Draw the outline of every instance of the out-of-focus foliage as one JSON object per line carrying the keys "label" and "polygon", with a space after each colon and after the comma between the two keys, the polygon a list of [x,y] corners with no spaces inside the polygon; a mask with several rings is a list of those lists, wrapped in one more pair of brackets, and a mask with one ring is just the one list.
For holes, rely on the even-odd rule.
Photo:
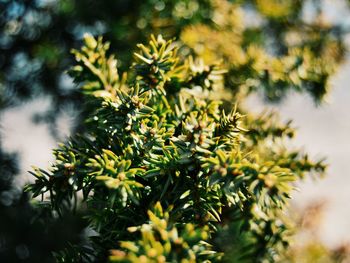
{"label": "out-of-focus foliage", "polygon": [[340,25],[333,25],[324,19],[320,8],[312,18],[307,16],[307,12],[311,13],[315,10],[305,10],[309,1],[284,1],[274,0],[258,1],[238,1],[234,3],[223,1],[212,1],[213,8],[212,25],[208,24],[191,25],[183,29],[181,33],[181,40],[189,46],[194,53],[203,57],[206,62],[222,59],[230,70],[228,77],[230,86],[237,92],[241,91],[245,95],[253,90],[263,89],[268,99],[273,100],[279,99],[284,96],[289,89],[309,92],[318,101],[323,99],[329,88],[329,78],[335,71],[344,58],[345,54],[345,47],[343,42],[344,28]]}
{"label": "out-of-focus foliage", "polygon": [[334,249],[331,249],[324,245],[321,241],[314,240],[309,243],[303,245],[296,248],[290,249],[287,254],[285,259],[281,262],[305,263],[311,262],[330,263],[334,263],[349,262],[350,258],[350,249],[349,245],[340,246]]}
{"label": "out-of-focus foliage", "polygon": [[161,1],[149,0],[145,1],[113,0],[102,1],[70,0],[5,0],[0,2],[0,59],[1,107],[5,107],[25,99],[29,99],[42,94],[52,96],[52,110],[44,120],[52,121],[57,110],[72,102],[79,104],[78,92],[64,73],[72,61],[68,53],[72,47],[80,45],[83,33],[103,34],[107,39],[113,40],[114,46],[124,63],[123,68],[130,66],[130,51],[139,41],[144,41],[151,32],[166,31],[168,35],[177,36],[183,26],[198,22],[209,22],[211,9],[210,1]]}
{"label": "out-of-focus foliage", "polygon": [[349,262],[350,258],[350,245],[346,243],[340,244],[332,248],[325,246],[320,240],[319,234],[322,220],[322,215],[325,209],[325,201],[313,203],[304,209],[303,212],[297,212],[299,218],[295,217],[295,221],[297,222],[297,231],[295,241],[282,257],[281,262],[305,263],[312,262],[338,263],[343,262]]}
{"label": "out-of-focus foliage", "polygon": [[288,245],[293,228],[286,216],[286,211],[294,182],[310,172],[322,174],[326,168],[322,162],[312,162],[298,151],[294,152],[281,146],[294,132],[289,123],[285,124],[278,123],[273,115],[256,116],[250,115],[242,116],[237,107],[224,106],[222,100],[212,99],[227,88],[219,64],[209,65],[191,57],[185,58],[178,55],[178,43],[164,40],[161,36],[152,37],[148,45],[139,45],[132,68],[128,75],[117,72],[117,61],[113,55],[108,55],[109,44],[86,34],[85,45],[78,51],[74,51],[77,63],[69,72],[84,93],[89,112],[84,134],[75,137],[54,152],[56,160],[48,171],[37,168],[32,172],[37,180],[26,188],[34,197],[46,194],[52,210],[61,215],[65,210],[78,211],[83,214],[95,234],[90,240],[90,248],[88,252],[76,247],[75,253],[56,253],[57,261],[74,260],[82,255],[85,260],[106,260],[126,262],[162,262],[231,261],[235,259],[243,262],[276,261]]}
{"label": "out-of-focus foliage", "polygon": [[169,226],[169,213],[164,213],[159,201],[155,206],[154,212],[148,211],[150,223],[137,227],[132,227],[128,228],[129,232],[141,231],[141,240],[137,240],[136,242],[128,241],[121,241],[120,246],[122,250],[111,250],[110,262],[196,262],[203,261],[211,255],[209,254],[216,254],[216,252],[210,250],[210,245],[205,241],[209,238],[208,233],[209,227],[205,226],[200,228],[196,228],[195,224],[188,223],[183,226],[180,234],[177,228]]}

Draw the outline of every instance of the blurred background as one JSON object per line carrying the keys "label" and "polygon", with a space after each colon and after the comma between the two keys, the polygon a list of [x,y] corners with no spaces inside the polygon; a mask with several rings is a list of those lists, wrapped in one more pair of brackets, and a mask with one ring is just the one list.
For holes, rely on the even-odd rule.
{"label": "blurred background", "polygon": [[[291,143],[291,147],[302,148],[314,157],[325,158],[330,167],[324,179],[308,178],[298,186],[299,191],[294,194],[293,208],[301,214],[301,224],[312,225],[307,217],[319,222],[311,234],[301,234],[299,238],[317,238],[330,249],[339,249],[350,241],[350,207],[348,203],[350,196],[350,167],[348,163],[350,156],[350,103],[350,91],[348,87],[350,80],[350,57],[347,50],[349,46],[350,12],[349,2],[344,0],[281,1],[277,0],[259,1],[213,1],[209,0],[195,1],[145,0],[141,1],[113,0],[96,1],[86,0],[0,0],[0,159],[1,163],[0,180],[0,206],[7,208],[17,204],[23,184],[33,179],[28,172],[32,165],[46,168],[52,159],[51,150],[71,134],[82,131],[82,120],[81,103],[77,88],[65,72],[72,63],[71,48],[79,47],[84,33],[88,32],[94,35],[102,35],[109,41],[120,62],[119,69],[127,69],[131,63],[130,52],[138,42],[145,42],[150,33],[161,33],[168,37],[175,37],[189,48],[183,52],[204,56],[207,60],[222,59],[232,76],[247,65],[247,76],[228,78],[228,82],[244,105],[251,112],[260,113],[268,109],[279,112],[283,121],[292,120],[297,129],[297,137]],[[272,65],[269,71],[248,64],[243,56],[249,51],[257,62],[262,57]],[[306,61],[314,71],[303,77],[298,67],[288,67],[291,59],[299,60],[300,65]],[[283,66],[290,70],[282,74],[277,70]],[[258,83],[246,84],[252,79],[259,79]]]}

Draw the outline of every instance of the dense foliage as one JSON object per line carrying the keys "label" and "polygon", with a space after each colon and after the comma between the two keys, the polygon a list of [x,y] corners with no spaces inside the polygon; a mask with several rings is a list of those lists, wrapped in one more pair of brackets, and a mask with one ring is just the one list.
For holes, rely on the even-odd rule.
{"label": "dense foliage", "polygon": [[130,74],[118,74],[117,61],[113,55],[106,55],[110,44],[86,35],[83,49],[74,51],[77,63],[70,72],[85,94],[89,117],[86,124],[86,133],[76,136],[55,151],[56,161],[48,172],[38,168],[33,173],[37,180],[26,188],[36,196],[43,195],[43,203],[48,197],[53,211],[61,216],[66,210],[78,211],[83,214],[94,234],[90,239],[90,250],[76,248],[56,254],[58,261],[74,260],[104,260],[109,256],[110,261],[144,262],[194,262],[200,260],[251,261],[278,260],[280,254],[287,245],[292,228],[285,217],[288,200],[293,189],[293,182],[303,177],[305,172],[323,173],[325,168],[321,162],[314,163],[298,152],[291,152],[280,146],[283,139],[292,135],[292,130],[287,124],[274,127],[267,125],[270,117],[242,116],[233,105],[225,106],[222,99],[211,99],[215,94],[224,92],[223,70],[217,65],[205,65],[202,60],[190,57],[182,59],[177,53],[178,47],[176,43],[164,40],[161,36],[151,38],[147,46],[140,44]]}
{"label": "dense foliage", "polygon": [[[262,167],[269,165],[288,168],[300,178],[310,171],[323,172],[323,163],[313,163],[299,151],[287,151],[280,139],[293,137],[294,131],[289,123],[281,124],[275,114],[252,116],[243,109],[241,101],[252,92],[263,93],[268,100],[277,101],[292,90],[310,93],[317,103],[323,100],[329,89],[329,80],[339,64],[344,60],[346,52],[344,40],[348,29],[345,24],[327,20],[325,1],[233,0],[190,0],[106,0],[102,1],[74,0],[2,0],[0,4],[0,110],[43,96],[50,99],[52,108],[42,115],[36,115],[34,120],[49,122],[52,134],[58,138],[60,133],[55,124],[61,113],[72,108],[79,113],[75,128],[84,134],[55,152],[56,156],[73,151],[77,146],[80,150],[91,148],[97,135],[96,127],[109,130],[107,136],[101,136],[106,140],[110,131],[103,121],[116,106],[113,101],[118,97],[113,93],[116,85],[127,93],[138,83],[139,93],[145,84],[153,81],[152,72],[147,65],[148,54],[139,53],[147,60],[138,59],[138,63],[126,78],[116,72],[111,58],[106,64],[94,64],[99,73],[98,81],[83,62],[88,54],[78,55],[82,72],[74,74],[75,82],[89,84],[84,88],[85,98],[81,99],[81,93],[66,75],[65,70],[73,63],[68,51],[73,47],[79,47],[84,32],[101,35],[112,43],[111,50],[118,55],[118,66],[121,71],[127,71],[132,63],[132,52],[137,42],[144,42],[151,33],[160,33],[168,38],[177,37],[181,47],[178,51],[178,63],[165,71],[166,75],[155,72],[155,77],[160,83],[164,82],[164,97],[173,111],[182,98],[186,108],[182,109],[194,118],[206,111],[201,105],[203,101],[216,109],[215,117],[207,114],[205,121],[211,128],[204,127],[205,140],[211,141],[219,135],[213,127],[232,118],[246,129],[235,131],[232,142],[213,142],[227,144],[240,154],[235,162],[257,163]],[[90,208],[84,202],[73,217],[69,199],[79,190],[57,194],[53,191],[53,200],[60,200],[51,204],[44,202],[34,207],[30,204],[27,196],[14,188],[13,180],[18,171],[16,156],[0,149],[0,212],[2,222],[0,232],[0,257],[12,262],[23,258],[33,262],[51,260],[52,251],[60,251],[65,244],[70,244],[62,254],[77,253],[76,246],[86,254],[96,257],[119,245],[115,242],[106,246],[104,238],[92,237],[89,244],[83,238],[92,226],[97,229],[85,215]],[[213,235],[213,229],[209,229],[210,240],[217,251],[237,249],[233,254],[238,256],[241,244],[255,243],[258,237],[247,236],[248,231],[238,236],[239,224],[218,224],[218,229]],[[168,129],[182,118],[166,112],[154,129],[161,130],[167,125],[158,142],[167,144],[172,136],[178,137],[194,131],[176,129],[172,135]],[[146,113],[144,118],[162,113],[165,109],[153,110],[158,105],[165,105],[153,91],[152,99],[143,101],[154,113]],[[167,211],[168,204],[161,203],[164,212],[156,214],[166,220],[173,218],[171,211]],[[70,221],[72,228],[57,235],[56,227]],[[99,49],[90,48],[97,57],[104,56],[105,48],[101,43]],[[113,150],[119,163],[124,144]],[[105,140],[95,145],[101,154],[102,149],[109,149]],[[226,221],[232,220],[231,209],[222,211]],[[45,244],[49,244],[47,249],[42,250],[33,233]],[[155,211],[154,200],[142,210]],[[152,136],[140,128],[136,135],[143,137]],[[197,130],[193,143],[199,144],[201,131]],[[228,72],[221,79],[221,73],[216,61]],[[144,191],[140,193],[131,199],[144,200]],[[75,160],[86,170],[82,156]],[[190,56],[203,58],[204,63],[193,60]],[[216,157],[213,144],[209,143],[208,148]],[[193,157],[202,165],[203,160],[198,154]],[[91,91],[104,90],[110,84],[113,88],[100,93]],[[132,115],[128,121],[133,125],[136,117]],[[78,193],[76,204],[80,204],[82,196]],[[100,247],[93,254],[89,249],[96,246]],[[178,228],[169,222],[166,229]],[[233,104],[237,104],[238,110],[231,112]],[[221,200],[215,207],[226,206]],[[133,161],[131,168],[142,164]],[[237,120],[238,112],[246,116]],[[191,94],[199,98],[192,102]],[[83,124],[84,118],[90,118],[87,124]],[[188,120],[189,125],[194,125],[195,120]],[[154,120],[143,125],[148,128]],[[254,176],[243,184],[253,182]],[[181,226],[178,230],[182,234],[185,228]],[[251,216],[246,208],[244,216]],[[107,68],[114,68],[110,73],[106,73]],[[70,179],[67,186],[74,188]],[[123,112],[131,110],[128,105]],[[150,155],[152,147],[147,145]],[[109,92],[114,95],[108,100]],[[146,165],[153,168],[155,163]],[[88,230],[81,232],[89,224]],[[130,131],[136,127],[130,125]],[[137,180],[141,175],[135,174]]]}

